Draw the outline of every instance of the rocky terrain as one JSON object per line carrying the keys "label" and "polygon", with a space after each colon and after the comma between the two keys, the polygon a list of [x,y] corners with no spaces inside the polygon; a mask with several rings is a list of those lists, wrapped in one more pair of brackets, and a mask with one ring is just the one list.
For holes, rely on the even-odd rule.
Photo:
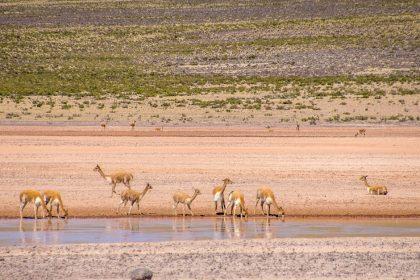
{"label": "rocky terrain", "polygon": [[358,279],[362,278],[377,279],[419,279],[419,238],[379,238],[288,239],[270,239],[211,241],[144,243],[96,244],[21,247],[0,247],[1,264],[0,275],[1,279],[64,279],[129,279],[131,271],[138,268],[149,268],[153,273],[153,279],[267,279]]}

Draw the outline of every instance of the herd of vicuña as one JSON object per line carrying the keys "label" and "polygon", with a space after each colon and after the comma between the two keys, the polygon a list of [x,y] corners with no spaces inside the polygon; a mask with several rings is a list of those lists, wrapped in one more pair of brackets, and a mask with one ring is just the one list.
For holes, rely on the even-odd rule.
{"label": "herd of vicu\u00f1a", "polygon": [[[131,172],[121,171],[105,174],[98,163],[93,170],[99,173],[111,186],[111,196],[116,193],[115,189],[118,184],[123,184],[128,188],[120,193],[120,202],[117,209],[117,214],[121,212],[121,208],[126,206],[129,202],[131,205],[127,213],[129,216],[135,203],[137,205],[137,209],[140,215],[140,202],[149,190],[153,189],[151,185],[147,182],[143,191],[137,191],[132,189],[130,183],[134,178]],[[65,218],[68,217],[68,211],[64,206],[60,193],[54,190],[47,190],[43,191],[33,190],[24,190],[19,194],[20,208],[20,217],[23,218],[23,211],[28,203],[33,203],[35,219],[38,219],[38,210],[41,205],[42,207],[43,218],[47,212],[49,217],[52,217],[53,206],[56,206],[56,215],[60,218],[60,208],[63,213]],[[244,194],[238,189],[229,192],[226,206],[225,199],[225,191],[229,184],[233,184],[232,180],[225,178],[222,185],[217,186],[213,188],[212,192],[214,204],[214,211],[217,216],[217,210],[219,204],[223,215],[227,215],[230,206],[230,212],[232,216],[240,215],[240,217],[248,216],[248,210],[245,204]],[[258,189],[256,195],[256,201],[254,211],[254,216],[260,203],[262,213],[267,216],[271,216],[271,205],[277,210],[277,216],[284,217],[285,213],[284,209],[277,203],[274,193],[271,188],[265,186]],[[202,191],[194,187],[192,196],[179,190],[173,194],[173,209],[174,215],[177,215],[178,204],[182,204],[182,213],[184,217],[186,213],[185,208],[187,206],[190,216],[194,215],[191,206],[193,202]],[[369,194],[378,195],[387,195],[388,191],[385,186],[376,186],[370,185],[367,181],[367,176],[361,176],[360,179],[365,185]],[[266,206],[266,211],[263,206]]]}

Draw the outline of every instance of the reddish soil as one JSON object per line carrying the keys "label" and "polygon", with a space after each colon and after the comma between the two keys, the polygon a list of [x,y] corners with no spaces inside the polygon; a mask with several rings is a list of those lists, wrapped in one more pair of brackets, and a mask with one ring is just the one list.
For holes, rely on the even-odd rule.
{"label": "reddish soil", "polygon": [[[0,127],[0,217],[18,217],[18,195],[21,190],[31,188],[42,190],[52,188],[60,191],[71,216],[113,216],[119,201],[118,195],[110,199],[111,187],[92,169],[99,162],[105,171],[124,169],[134,173],[133,189],[142,189],[148,181],[154,189],[144,197],[141,206],[142,213],[150,215],[168,215],[172,213],[172,193],[181,189],[191,194],[194,186],[203,192],[191,206],[197,215],[213,215],[212,188],[227,176],[235,183],[229,186],[226,193],[238,188],[244,192],[247,205],[253,214],[256,189],[264,184],[272,187],[280,203],[289,215],[362,215],[389,216],[420,215],[420,133],[420,129],[415,127],[368,128],[366,137],[350,137],[357,128],[310,128],[297,132],[290,128],[275,129],[271,132],[255,129],[225,129],[213,130],[201,128],[197,132],[193,129],[170,129],[159,132],[150,130],[129,132],[112,128],[104,133],[89,126],[81,129],[65,127],[56,128],[44,127]],[[368,174],[370,183],[386,185],[389,191],[387,196],[368,195],[359,177]],[[150,136],[161,134],[169,137],[130,137],[126,135],[146,136],[148,132]],[[310,137],[250,137],[255,136],[269,136],[280,136],[314,136]],[[33,207],[29,206],[25,211],[26,216],[32,215]],[[117,193],[125,188],[118,185]],[[233,137],[215,137],[220,135],[237,136]],[[200,137],[182,137],[178,136],[204,136]]]}

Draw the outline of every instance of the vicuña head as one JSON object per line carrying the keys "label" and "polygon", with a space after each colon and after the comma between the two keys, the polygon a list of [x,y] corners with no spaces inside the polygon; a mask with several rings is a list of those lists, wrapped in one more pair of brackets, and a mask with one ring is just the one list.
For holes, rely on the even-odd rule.
{"label": "vicu\u00f1a head", "polygon": [[153,189],[151,185],[148,183],[147,182],[145,189],[149,190]]}
{"label": "vicu\u00f1a head", "polygon": [[93,170],[94,171],[96,172],[101,170],[101,169],[98,163]]}
{"label": "vicu\u00f1a head", "polygon": [[234,182],[232,181],[228,178],[226,178],[222,181],[226,184],[231,184]]}

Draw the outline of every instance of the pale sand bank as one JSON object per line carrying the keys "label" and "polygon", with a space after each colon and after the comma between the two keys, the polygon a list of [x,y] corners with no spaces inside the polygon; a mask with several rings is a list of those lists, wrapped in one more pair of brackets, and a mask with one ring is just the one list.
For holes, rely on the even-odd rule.
{"label": "pale sand bank", "polygon": [[420,238],[377,238],[291,239],[261,239],[243,240],[143,243],[95,244],[18,247],[0,247],[1,264],[0,279],[128,279],[130,271],[139,267],[147,267],[155,273],[155,279],[314,279],[344,278],[349,279],[417,279],[420,275]]}

